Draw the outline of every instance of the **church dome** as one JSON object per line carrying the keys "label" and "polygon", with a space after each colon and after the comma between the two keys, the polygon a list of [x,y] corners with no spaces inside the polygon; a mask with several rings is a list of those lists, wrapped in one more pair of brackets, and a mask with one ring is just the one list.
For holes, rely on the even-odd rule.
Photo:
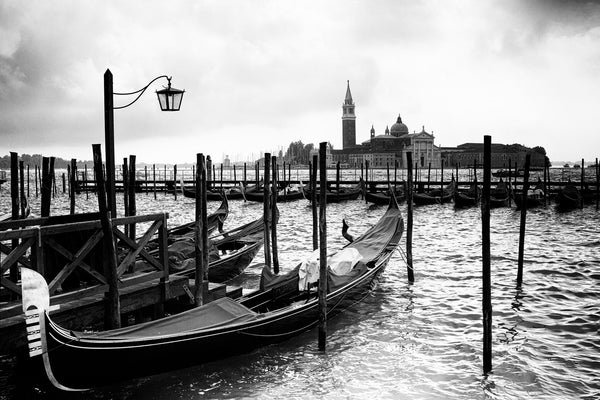
{"label": "church dome", "polygon": [[390,130],[390,134],[397,137],[410,133],[409,132],[408,128],[402,121],[400,114],[397,119],[397,122],[393,124]]}

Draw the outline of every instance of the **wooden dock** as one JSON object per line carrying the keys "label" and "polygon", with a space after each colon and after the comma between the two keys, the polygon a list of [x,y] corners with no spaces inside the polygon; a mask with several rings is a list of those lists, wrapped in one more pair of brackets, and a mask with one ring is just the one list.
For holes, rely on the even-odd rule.
{"label": "wooden dock", "polygon": [[[53,313],[53,319],[67,329],[103,329],[105,317],[106,296],[109,286],[106,276],[102,243],[102,231],[97,213],[91,213],[0,222],[0,253],[1,257],[0,282],[0,354],[9,354],[25,344],[25,326],[21,298],[21,291],[17,267],[21,266],[34,269],[45,277],[49,287],[51,305],[60,306]],[[192,302],[195,289],[194,280],[182,275],[169,273],[168,263],[166,222],[168,213],[112,219],[114,236],[119,239],[117,254],[118,291],[121,321],[124,326],[164,314],[165,306],[181,304],[184,308]],[[242,288],[204,282],[204,303],[226,296],[236,298],[242,296]],[[150,223],[150,227],[136,240],[129,239],[121,229],[130,224]],[[148,252],[145,247],[152,238],[158,236],[158,249]]]}

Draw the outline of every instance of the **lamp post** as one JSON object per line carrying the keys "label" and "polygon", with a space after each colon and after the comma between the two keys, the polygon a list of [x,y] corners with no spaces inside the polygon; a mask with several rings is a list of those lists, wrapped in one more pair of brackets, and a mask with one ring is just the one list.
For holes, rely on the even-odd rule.
{"label": "lamp post", "polygon": [[[145,86],[137,91],[125,93],[113,93],[113,76],[111,71],[107,69],[104,75],[104,112],[105,118],[106,178],[107,206],[111,213],[111,218],[116,218],[116,212],[115,182],[114,139],[114,110],[128,107],[137,101],[150,85],[155,81],[162,78],[166,78],[168,82],[168,87],[161,90],[156,91],[160,107],[162,111],[179,111],[184,91],[177,89],[171,87],[171,77],[164,75],[159,76],[153,79]],[[113,95],[137,95],[133,101],[123,106],[114,107]]]}

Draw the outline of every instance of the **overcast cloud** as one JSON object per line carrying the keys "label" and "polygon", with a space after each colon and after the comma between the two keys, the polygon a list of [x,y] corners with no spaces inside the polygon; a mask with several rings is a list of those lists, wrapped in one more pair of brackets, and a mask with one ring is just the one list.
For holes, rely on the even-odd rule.
{"label": "overcast cloud", "polygon": [[[433,131],[438,145],[453,146],[467,142],[481,142],[484,134],[491,134],[494,142],[544,146],[552,160],[594,160],[600,151],[600,135],[597,118],[600,107],[600,4],[596,1],[346,1],[55,1],[3,0],[0,4],[0,152],[39,153],[67,158],[91,159],[91,143],[104,143],[103,96],[103,74],[108,67],[114,73],[114,92],[138,90],[157,75],[173,75],[172,86],[186,90],[180,113],[160,113],[154,92],[167,82],[155,83],[133,107],[115,111],[116,160],[135,153],[139,162],[194,162],[196,152],[210,153],[217,162],[227,153],[233,160],[244,160],[263,151],[275,151],[298,139],[306,143],[332,142],[335,148],[341,148],[341,106],[349,79],[357,113],[357,142],[367,139],[372,124],[379,134],[401,114],[409,129]],[[128,101],[115,96],[116,106]]]}

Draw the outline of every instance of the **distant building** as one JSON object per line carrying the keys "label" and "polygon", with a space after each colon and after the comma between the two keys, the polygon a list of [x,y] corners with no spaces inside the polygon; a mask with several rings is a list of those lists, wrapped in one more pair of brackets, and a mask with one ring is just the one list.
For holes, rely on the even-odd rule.
{"label": "distant building", "polygon": [[[534,151],[527,147],[517,144],[506,145],[493,143],[491,146],[491,168],[509,168],[509,161],[512,166],[517,165],[518,169],[524,167],[526,155],[530,153],[530,164],[531,168],[543,168],[546,156],[545,153]],[[483,143],[465,143],[453,148],[442,148],[442,157],[444,160],[444,166],[461,167],[472,166],[476,161],[479,166],[483,165]]]}
{"label": "distant building", "polygon": [[224,168],[230,168],[231,166],[231,161],[229,157],[229,155],[226,155],[223,161],[223,164]]}
{"label": "distant building", "polygon": [[380,167],[393,166],[397,160],[399,167],[406,167],[406,152],[413,152],[413,160],[423,168],[431,163],[432,168],[437,168],[441,166],[440,149],[434,145],[434,134],[426,132],[424,125],[421,132],[410,134],[407,126],[402,122],[402,118],[398,116],[397,120],[390,129],[386,127],[384,134],[376,135],[374,125],[370,131],[370,138],[357,146],[356,141],[356,123],[355,106],[351,93],[348,80],[346,95],[342,107],[342,126],[343,146],[342,150],[331,150],[332,162],[350,165],[359,165],[368,160],[371,167]]}
{"label": "distant building", "polygon": [[[428,133],[423,125],[421,132],[409,133],[408,127],[404,124],[400,115],[390,129],[386,125],[385,134],[376,135],[375,127],[371,126],[369,139],[360,144],[356,144],[356,107],[352,97],[348,80],[346,93],[342,107],[342,150],[328,150],[327,157],[328,165],[338,163],[349,166],[364,164],[367,160],[370,166],[375,167],[393,166],[397,161],[400,168],[407,168],[406,153],[412,152],[413,164],[423,167],[441,168],[443,162],[444,167],[454,167],[458,165],[464,167],[471,165],[476,161],[481,166],[483,162],[483,143],[467,143],[454,147],[448,147],[442,148],[435,145],[433,131]],[[524,165],[526,154],[531,154],[531,167],[536,168],[544,167],[545,153],[543,149],[539,152],[518,144],[509,145],[492,144],[492,168],[508,168],[509,160],[513,165],[517,164],[521,169]]]}

